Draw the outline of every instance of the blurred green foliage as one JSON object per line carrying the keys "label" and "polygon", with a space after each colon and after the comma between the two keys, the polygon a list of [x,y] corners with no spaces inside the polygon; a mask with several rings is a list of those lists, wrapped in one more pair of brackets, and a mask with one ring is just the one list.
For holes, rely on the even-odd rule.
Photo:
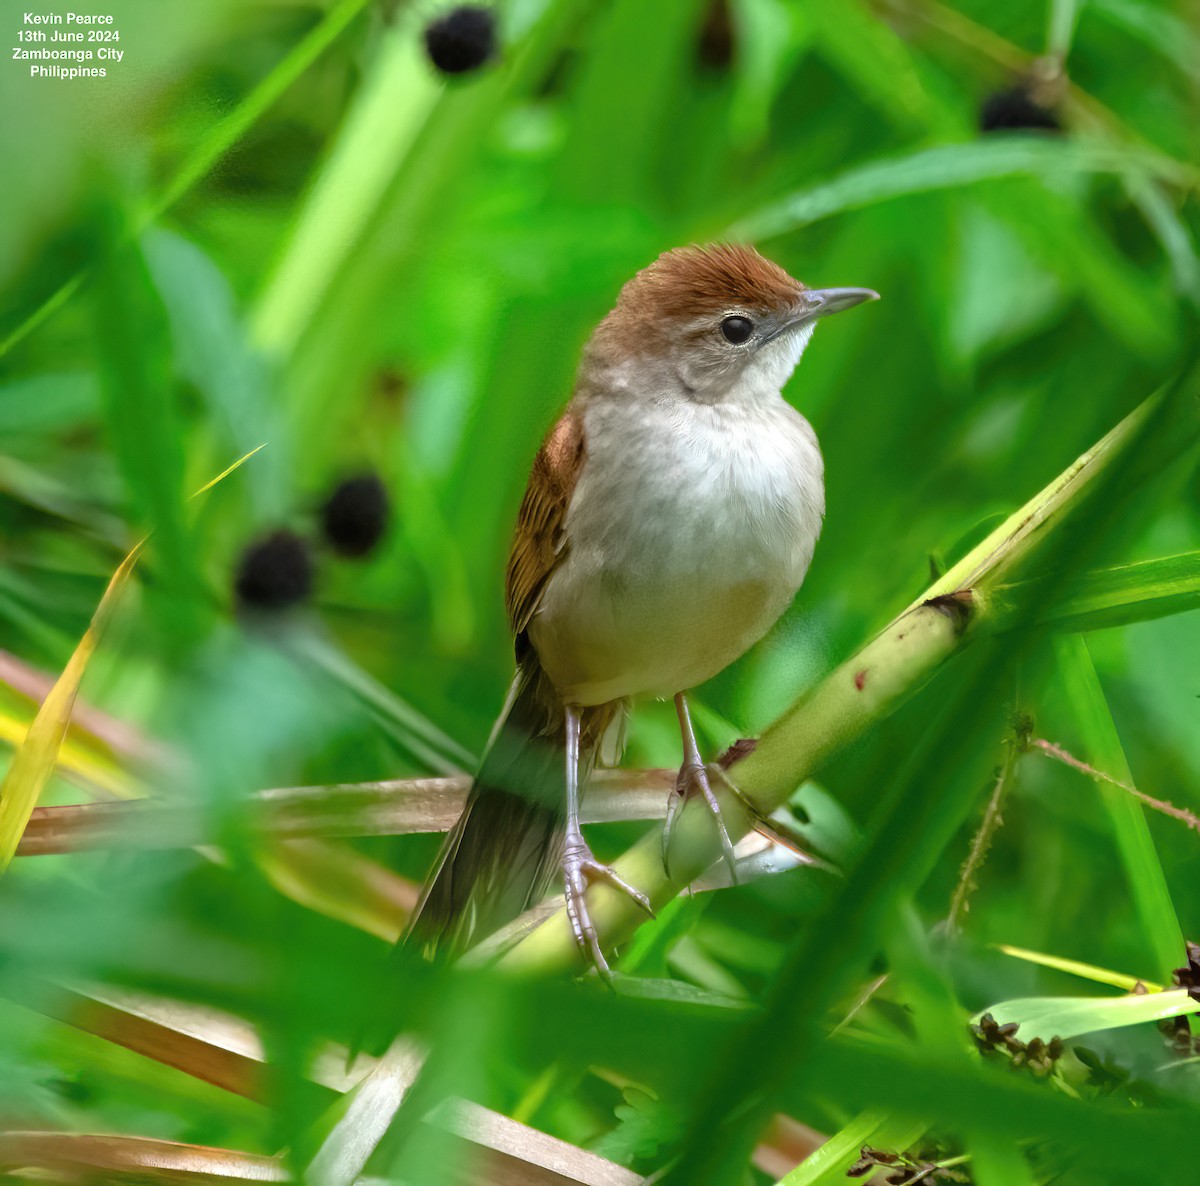
{"label": "blurred green foliage", "polygon": [[[1171,1070],[1153,1026],[1096,1035],[1089,1043],[1128,1077],[1092,1115],[1055,1084],[1000,1080],[968,1056],[967,1017],[1007,997],[1097,992],[1077,979],[997,954],[1006,943],[1168,983],[1180,931],[1200,934],[1196,833],[1161,815],[1143,823],[1130,798],[1032,752],[1021,759],[960,940],[948,946],[925,935],[945,914],[977,819],[897,861],[930,871],[896,900],[892,939],[859,957],[890,977],[850,1027],[879,1045],[825,1044],[788,1078],[758,1084],[738,1013],[703,999],[658,1000],[562,985],[520,990],[489,976],[383,978],[384,943],[287,896],[247,821],[246,792],[259,787],[381,779],[468,769],[501,705],[512,662],[500,592],[511,523],[538,440],[568,396],[580,346],[628,276],[669,246],[742,235],[809,284],[873,286],[882,302],[821,329],[786,394],[815,425],[827,462],[828,516],[812,571],[794,607],[760,646],[698,693],[697,723],[711,752],[758,730],[1184,364],[1197,335],[1200,36],[1184,5],[1150,0],[952,0],[495,0],[503,53],[481,72],[442,82],[421,54],[420,28],[440,7],[430,1],[163,5],[110,0],[126,55],[105,80],[32,80],[13,62],[0,78],[0,648],[52,675],[63,668],[121,557],[145,531],[155,534],[84,683],[85,700],[170,749],[148,764],[110,730],[78,741],[155,792],[198,803],[213,850],[19,858],[0,886],[0,1127],[130,1132],[255,1151],[312,1149],[328,1101],[301,1078],[308,1055],[387,999],[432,1045],[431,1081],[648,1172],[677,1154],[705,1104],[727,1113],[768,1086],[771,1106],[830,1133],[866,1110],[933,1127],[973,1155],[977,1182],[1092,1181],[1103,1156],[1121,1181],[1164,1181],[1179,1127],[1195,1123],[1197,1065]],[[948,670],[824,770],[803,799],[839,861],[892,787],[909,784],[982,809],[1018,709],[1041,736],[1156,796],[1200,812],[1200,623],[1195,609],[1058,640],[1015,632]],[[775,1002],[837,878],[806,869],[675,904],[631,951],[629,967],[747,1003]],[[54,977],[136,987],[237,1012],[261,1025],[277,1077],[266,1109],[37,1015]],[[384,545],[364,562],[319,550],[316,600],[269,623],[234,612],[231,575],[248,541],[282,525],[315,537],[319,506],[338,477],[367,469],[383,474],[396,508]],[[1195,450],[1092,523],[1088,566],[1155,559],[1200,550]],[[980,134],[979,108],[989,94],[1026,83],[1059,115],[1062,132]],[[669,704],[638,708],[626,765],[674,765],[678,746]],[[419,881],[437,839],[356,840],[356,851]],[[380,1155],[421,1184],[449,1180],[442,1146],[421,1137]],[[28,698],[4,688],[7,754],[32,712]],[[595,827],[600,854],[617,854],[643,825]],[[187,495],[264,440],[268,447],[198,501]],[[77,802],[80,787],[58,778],[48,802]]]}

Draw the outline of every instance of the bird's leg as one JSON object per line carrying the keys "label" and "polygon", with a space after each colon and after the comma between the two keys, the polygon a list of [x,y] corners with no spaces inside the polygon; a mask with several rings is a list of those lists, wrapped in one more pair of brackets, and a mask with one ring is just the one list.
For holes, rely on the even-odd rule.
{"label": "bird's leg", "polygon": [[595,881],[602,881],[627,894],[653,918],[654,913],[647,896],[630,885],[611,868],[598,862],[594,857],[582,834],[580,823],[579,761],[580,757],[580,712],[578,706],[568,705],[565,709],[566,743],[566,796],[567,818],[562,862],[567,913],[577,942],[585,958],[593,964],[601,976],[609,977],[610,971],[601,949],[596,931],[590,917],[586,899],[587,886]]}
{"label": "bird's leg", "polygon": [[717,799],[711,787],[708,769],[702,761],[692,725],[685,695],[681,691],[674,698],[682,738],[684,759],[677,777],[675,788],[670,797],[663,832],[663,868],[670,877],[668,857],[671,838],[680,811],[690,797],[699,793],[714,818],[720,839],[723,857],[729,868],[732,881],[737,884],[736,858],[733,845]]}

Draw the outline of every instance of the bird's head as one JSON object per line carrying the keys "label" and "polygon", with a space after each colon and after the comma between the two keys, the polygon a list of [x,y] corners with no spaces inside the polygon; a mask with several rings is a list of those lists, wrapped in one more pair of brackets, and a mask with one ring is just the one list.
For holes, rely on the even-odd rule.
{"label": "bird's head", "polygon": [[589,343],[587,359],[604,369],[609,384],[635,385],[644,392],[674,390],[705,404],[775,395],[791,375],[820,318],[879,297],[866,288],[809,289],[751,247],[721,244],[708,247],[683,247],[665,253],[625,284],[616,304]]}

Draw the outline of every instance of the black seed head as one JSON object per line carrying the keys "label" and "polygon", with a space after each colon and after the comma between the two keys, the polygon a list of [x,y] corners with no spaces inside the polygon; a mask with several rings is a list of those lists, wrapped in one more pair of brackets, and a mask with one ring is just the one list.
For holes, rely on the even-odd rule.
{"label": "black seed head", "polygon": [[1061,130],[1061,125],[1055,112],[1037,102],[1026,86],[1021,85],[995,93],[986,98],[981,105],[979,119],[980,130],[985,133],[1024,130],[1056,132]]}
{"label": "black seed head", "polygon": [[304,601],[310,597],[314,582],[314,566],[307,542],[293,531],[281,529],[248,544],[240,559],[235,581],[235,595],[241,607],[269,611],[278,611]]}
{"label": "black seed head", "polygon": [[390,502],[386,488],[380,478],[374,472],[347,478],[336,486],[322,508],[321,517],[322,532],[330,547],[343,556],[354,557],[364,556],[376,546],[387,530],[390,512]]}
{"label": "black seed head", "polygon": [[1185,966],[1174,970],[1173,979],[1176,985],[1187,989],[1192,999],[1200,1002],[1200,945],[1188,941],[1186,945],[1187,962]]}
{"label": "black seed head", "polygon": [[493,57],[496,51],[496,32],[494,15],[489,8],[473,5],[464,5],[453,9],[430,23],[425,29],[424,38],[428,56],[437,70],[445,74],[455,75],[478,69]]}
{"label": "black seed head", "polygon": [[697,56],[702,66],[715,71],[729,70],[735,56],[734,28],[729,0],[713,0],[701,26],[697,50]]}

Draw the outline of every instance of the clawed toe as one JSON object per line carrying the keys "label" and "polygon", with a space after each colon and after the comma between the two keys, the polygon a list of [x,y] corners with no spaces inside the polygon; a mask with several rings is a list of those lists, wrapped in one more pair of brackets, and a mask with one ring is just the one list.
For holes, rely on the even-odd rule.
{"label": "clawed toe", "polygon": [[738,880],[734,847],[718,800],[711,787],[710,774],[719,778],[728,785],[732,786],[724,772],[718,765],[707,766],[697,763],[686,763],[680,769],[675,788],[669,801],[663,832],[663,864],[665,873],[670,877],[668,855],[673,831],[681,809],[688,799],[698,794],[703,800],[716,824],[724,861],[728,866],[733,883],[737,884]]}
{"label": "clawed toe", "polygon": [[613,868],[597,861],[581,836],[568,838],[563,857],[566,908],[576,941],[585,958],[590,961],[600,975],[606,979],[611,976],[611,971],[601,949],[598,936],[588,908],[586,893],[588,886],[597,881],[605,883],[627,895],[654,919],[655,915],[649,897],[625,881]]}

